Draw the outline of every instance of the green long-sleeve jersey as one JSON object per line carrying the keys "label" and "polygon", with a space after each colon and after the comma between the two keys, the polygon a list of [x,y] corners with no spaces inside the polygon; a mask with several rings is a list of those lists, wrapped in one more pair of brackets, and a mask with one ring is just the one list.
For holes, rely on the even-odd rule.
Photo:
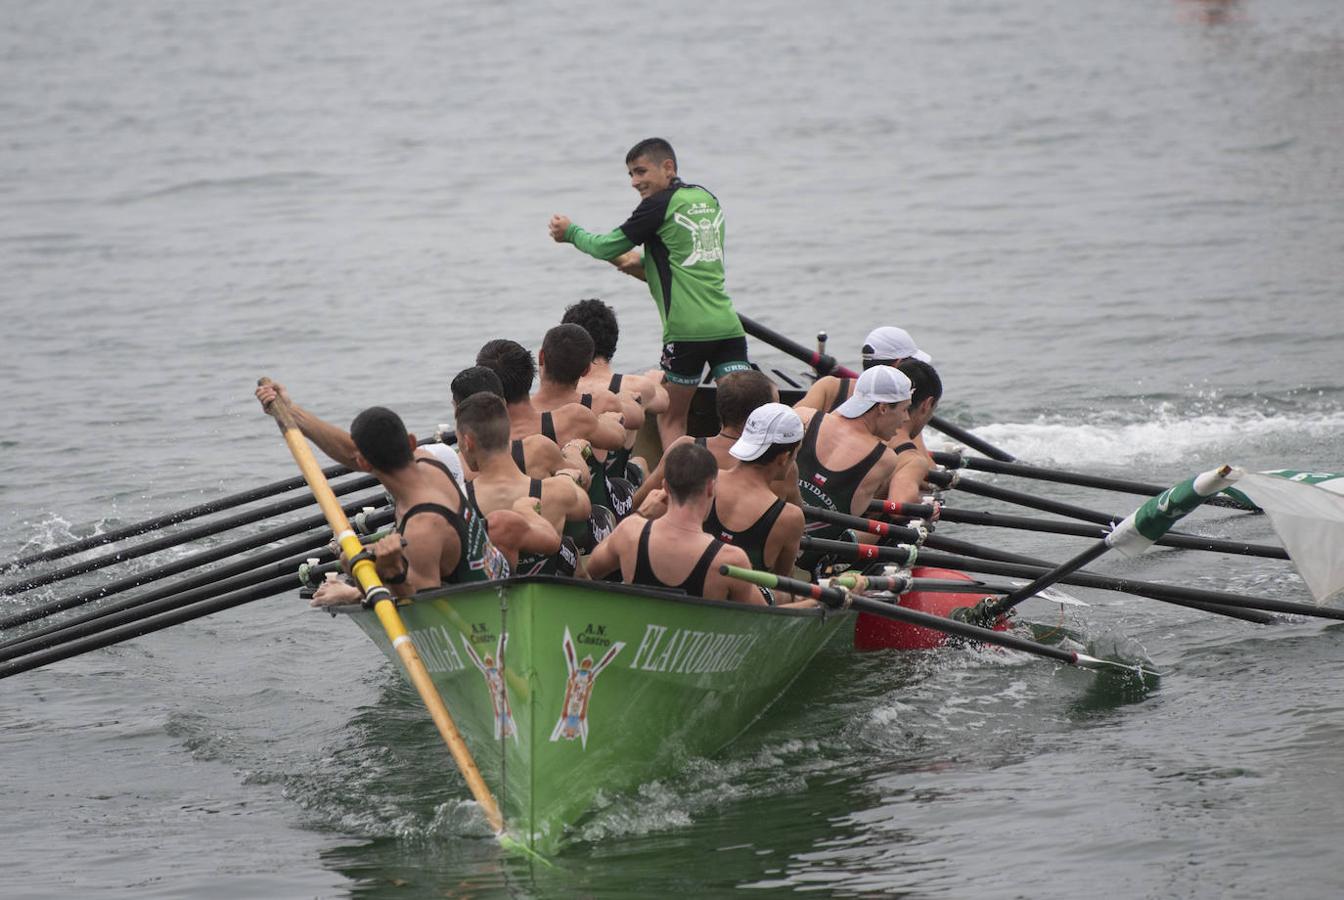
{"label": "green long-sleeve jersey", "polygon": [[643,261],[647,284],[661,316],[664,342],[721,340],[745,334],[724,286],[724,215],[715,196],[704,188],[675,180],[668,188],[643,200],[624,224],[606,234],[593,234],[571,223],[564,238],[589,255],[602,260],[612,260],[638,245],[644,246]]}

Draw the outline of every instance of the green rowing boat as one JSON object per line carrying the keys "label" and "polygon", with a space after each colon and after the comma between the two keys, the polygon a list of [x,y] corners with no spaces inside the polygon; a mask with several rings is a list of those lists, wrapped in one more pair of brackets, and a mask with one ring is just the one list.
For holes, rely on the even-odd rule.
{"label": "green rowing boat", "polygon": [[[419,596],[399,609],[409,634],[503,810],[508,831],[535,852],[551,855],[562,843],[567,828],[587,811],[598,792],[621,792],[674,770],[688,756],[713,753],[733,740],[779,698],[829,638],[852,627],[853,615],[816,609],[778,609],[702,599],[647,588],[542,576],[532,576],[439,589]],[[347,612],[400,669],[402,665],[372,611],[348,607]]]}

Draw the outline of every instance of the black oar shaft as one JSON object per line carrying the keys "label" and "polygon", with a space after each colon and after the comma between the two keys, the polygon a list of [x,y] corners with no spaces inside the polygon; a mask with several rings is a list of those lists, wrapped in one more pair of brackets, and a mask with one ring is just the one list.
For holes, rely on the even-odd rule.
{"label": "black oar shaft", "polygon": [[1087,565],[1107,552],[1111,548],[1106,542],[1101,541],[1071,559],[1041,574],[1027,584],[1004,596],[990,605],[988,619],[993,621],[1018,605]]}
{"label": "black oar shaft", "polygon": [[[127,609],[139,608],[146,616],[160,607],[159,602],[193,602],[250,586],[272,578],[295,572],[311,557],[323,562],[334,560],[325,535],[291,542],[229,565],[219,567],[110,604],[103,605],[92,611],[25,634],[21,637],[0,644],[0,661],[60,643],[104,626],[97,624],[109,616]],[[390,509],[371,517],[371,524],[383,524],[392,520],[393,514]]]}
{"label": "black oar shaft", "polygon": [[915,529],[864,518],[822,508],[804,505],[803,511],[806,518],[829,523],[883,537],[889,537],[902,542],[911,543],[916,542],[922,535]]}
{"label": "black oar shaft", "polygon": [[[1100,539],[1109,534],[1109,527],[1084,523],[1043,519],[977,510],[968,510],[943,506],[938,511],[938,519],[944,522],[987,526]],[[1235,541],[1203,536],[1167,533],[1155,542],[1161,546],[1279,559],[1289,559],[1286,549],[1277,546]],[[869,511],[876,514],[890,514],[892,508],[898,516],[926,518],[932,514],[932,507],[910,504],[892,506],[889,501],[873,500]]]}
{"label": "black oar shaft", "polygon": [[856,377],[856,373],[839,364],[835,358],[808,348],[748,317],[739,313],[739,318],[745,331],[750,335],[809,365],[820,375],[835,374],[846,377]]}
{"label": "black oar shaft", "polygon": [[[301,585],[297,572],[305,557],[290,559],[192,589],[149,598],[137,596],[47,628],[0,646],[0,663],[95,634],[128,620],[123,614],[130,610],[142,617],[148,617],[193,603],[252,587],[282,577],[289,577],[296,591]],[[324,562],[334,560],[334,554],[326,552],[317,557]]]}
{"label": "black oar shaft", "polygon": [[[1260,597],[1248,597],[1224,592],[1154,583],[1113,576],[1102,576],[1086,572],[1076,572],[1062,579],[1064,583],[1146,596],[1193,608],[1207,608],[1220,614],[1269,612],[1344,620],[1344,610],[1317,607],[1313,605]],[[930,565],[965,569],[976,572],[1014,577],[1035,577],[1046,567],[965,558],[925,551],[920,557],[920,562]],[[1251,621],[1267,625],[1273,618],[1261,616]]]}
{"label": "black oar shaft", "polygon": [[929,425],[940,432],[996,460],[1010,463],[1015,461],[1016,457],[991,444],[967,430],[937,415],[933,415],[929,421]]}
{"label": "black oar shaft", "polygon": [[146,618],[141,616],[137,610],[130,610],[120,614],[116,621],[109,621],[106,629],[84,638],[0,664],[0,679],[154,632],[250,602],[267,598],[294,588],[296,582],[294,576],[289,575],[237,592]]}
{"label": "black oar shaft", "polygon": [[[259,533],[246,538],[193,554],[149,570],[128,576],[82,593],[23,611],[0,620],[0,630],[27,623],[89,602],[156,581],[283,539],[327,526],[324,517],[319,514]],[[364,506],[382,502],[382,497],[371,500],[356,500],[346,505],[346,510],[352,512]],[[312,546],[323,546],[329,539],[327,531],[320,536],[312,536]]]}
{"label": "black oar shaft", "polygon": [[[1258,610],[1279,602],[1216,592],[1076,572],[1063,579],[1064,583],[1141,595],[1183,606],[1260,624],[1269,624],[1274,618]],[[1032,558],[977,547],[979,556],[953,556],[927,550],[918,551],[918,564],[1016,577],[1033,578],[1048,570],[1052,564]],[[857,561],[884,562],[907,565],[910,557],[909,549],[901,547],[883,547],[811,538],[804,536],[801,547],[834,554],[840,558]],[[1295,614],[1308,615],[1317,608],[1299,604],[1287,604]]]}
{"label": "black oar shaft", "polygon": [[[40,562],[52,561],[110,543],[239,506],[305,486],[303,477],[294,477],[275,482],[113,530],[95,535],[24,557],[0,566],[0,574]],[[323,470],[328,477],[337,477],[351,471],[345,467],[337,465]]]}
{"label": "black oar shaft", "polygon": [[953,480],[950,473],[934,471],[928,474],[926,480],[943,487],[950,487],[981,496],[1111,527],[1120,521],[1123,517],[1095,511],[1074,505],[1035,496],[962,477]]}
{"label": "black oar shaft", "polygon": [[[1034,479],[1146,496],[1156,496],[1167,490],[1169,486],[1023,464],[1012,460],[1003,460],[996,458],[980,458],[945,452],[932,452],[934,462],[949,468],[968,468],[998,474],[1005,474]],[[1202,501],[1207,505],[1246,510],[1245,506],[1230,497],[1216,496]]]}
{"label": "black oar shaft", "polygon": [[[123,549],[107,555],[84,561],[58,570],[0,586],[0,596],[11,595],[104,568],[114,564],[141,557],[261,520],[314,505],[311,495],[306,494],[271,506],[248,511]],[[346,494],[371,487],[379,483],[372,476],[361,475],[334,488],[336,494]]]}

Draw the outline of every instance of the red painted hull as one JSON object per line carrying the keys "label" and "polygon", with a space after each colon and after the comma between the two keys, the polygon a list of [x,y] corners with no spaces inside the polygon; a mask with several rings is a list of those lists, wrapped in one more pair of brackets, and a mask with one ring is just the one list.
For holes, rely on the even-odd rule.
{"label": "red painted hull", "polygon": [[[942,645],[948,637],[943,632],[861,612],[857,618],[854,640],[855,649],[862,651],[889,649],[912,650],[934,649]],[[984,593],[928,593],[915,591],[902,595],[898,604],[902,607],[946,617],[956,608],[973,606],[984,597]],[[974,580],[960,571],[918,566],[912,570],[913,577],[970,581]]]}

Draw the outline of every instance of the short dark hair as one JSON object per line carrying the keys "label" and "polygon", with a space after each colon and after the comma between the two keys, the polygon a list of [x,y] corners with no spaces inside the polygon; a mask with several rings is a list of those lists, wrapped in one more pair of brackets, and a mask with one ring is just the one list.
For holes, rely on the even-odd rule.
{"label": "short dark hair", "polygon": [[716,392],[716,410],[722,426],[743,427],[753,411],[761,406],[774,400],[774,385],[767,376],[756,370],[744,370],[730,373],[719,379]]}
{"label": "short dark hair", "polygon": [[594,340],[582,326],[575,324],[560,324],[549,329],[545,334],[542,345],[546,378],[563,385],[575,384],[591,364],[594,352]]}
{"label": "short dark hair", "polygon": [[465,368],[453,378],[450,387],[455,407],[472,395],[483,392],[494,394],[502,398],[504,394],[502,383],[497,373],[487,366],[478,365]]}
{"label": "short dark hair", "polygon": [[579,325],[588,332],[594,343],[594,356],[610,360],[614,357],[619,336],[619,328],[614,310],[600,299],[582,299],[566,309],[562,318],[562,323]]}
{"label": "short dark hair", "polygon": [[384,407],[376,406],[365,409],[356,416],[350,425],[350,433],[358,450],[372,467],[381,471],[394,472],[412,463],[413,457],[407,429],[398,414]]}
{"label": "short dark hair", "polygon": [[680,503],[686,503],[703,490],[705,485],[718,476],[717,462],[709,450],[693,442],[687,442],[674,447],[663,457],[664,482],[670,497]]}
{"label": "short dark hair", "polygon": [[741,461],[746,465],[754,465],[761,466],[769,463],[780,456],[784,455],[791,452],[796,448],[800,446],[801,441],[797,441],[789,444],[771,444],[757,459]]}
{"label": "short dark hair", "polygon": [[675,152],[667,140],[656,137],[651,137],[640,141],[628,151],[625,161],[627,165],[641,157],[646,157],[655,164],[667,159],[671,159],[676,170],[677,162]]}
{"label": "short dark hair", "polygon": [[502,396],[488,392],[477,392],[464,399],[458,406],[456,412],[456,427],[459,435],[470,434],[482,451],[489,453],[498,452],[509,446],[510,424],[507,408]]}
{"label": "short dark hair", "polygon": [[895,367],[908,377],[912,385],[911,406],[915,407],[931,396],[937,403],[941,398],[943,390],[941,380],[936,371],[929,363],[913,358],[904,360]]}
{"label": "short dark hair", "polygon": [[536,364],[530,352],[515,341],[504,339],[494,339],[483,345],[477,355],[476,363],[494,370],[500,381],[506,403],[514,403],[526,399],[529,395],[536,376]]}

